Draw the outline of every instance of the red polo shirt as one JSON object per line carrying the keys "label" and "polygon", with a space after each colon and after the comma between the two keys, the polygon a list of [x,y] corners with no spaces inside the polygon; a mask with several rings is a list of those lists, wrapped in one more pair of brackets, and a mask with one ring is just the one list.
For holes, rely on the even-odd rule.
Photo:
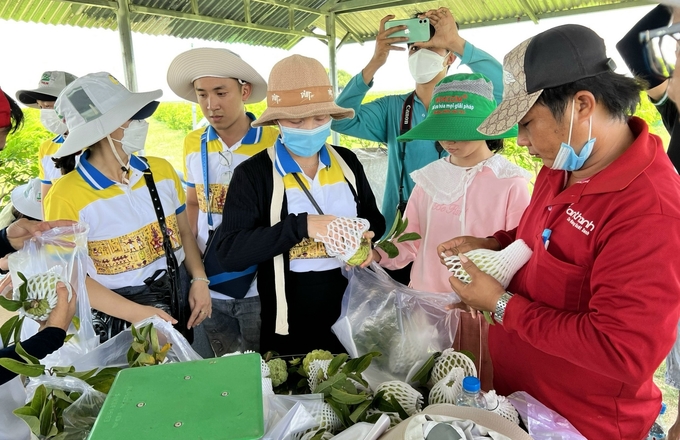
{"label": "red polo shirt", "polygon": [[[539,174],[530,204],[515,230],[495,233],[503,248],[516,239],[522,239],[534,250],[531,259],[515,276],[508,290],[516,294],[508,303],[503,324],[490,327],[489,346],[494,368],[494,386],[503,396],[518,390],[526,391],[565,417],[588,439],[643,439],[660,411],[661,393],[652,381],[653,374],[673,346],[680,309],[680,179],[664,151],[661,139],[649,133],[646,123],[638,118],[631,118],[629,125],[636,138],[633,144],[616,160],[597,175],[564,189],[567,173],[544,167]],[[552,231],[547,250],[540,236],[545,228]]]}

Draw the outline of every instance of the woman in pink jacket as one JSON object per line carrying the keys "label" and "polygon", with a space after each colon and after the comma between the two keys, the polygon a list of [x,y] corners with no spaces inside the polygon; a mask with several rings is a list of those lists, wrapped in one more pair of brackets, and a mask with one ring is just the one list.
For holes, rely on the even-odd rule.
{"label": "woman in pink jacket", "polygon": [[[488,236],[499,230],[507,230],[515,227],[529,202],[528,182],[531,177],[530,173],[496,153],[503,147],[503,138],[516,137],[516,127],[496,137],[483,136],[476,128],[496,108],[492,83],[483,74],[456,74],[444,78],[435,88],[426,119],[419,125],[398,138],[399,142],[417,139],[438,141],[449,155],[412,173],[411,177],[416,184],[406,208],[405,215],[409,222],[405,232],[419,233],[422,239],[395,244],[399,250],[399,256],[390,259],[382,249],[374,249],[374,259],[387,269],[399,269],[413,261],[410,287],[421,291],[447,293],[452,292],[448,279],[451,275],[440,262],[437,245],[449,239],[452,233],[458,235]],[[479,316],[461,313],[454,348],[473,352],[483,389],[492,388],[492,368],[487,345],[488,324]]]}

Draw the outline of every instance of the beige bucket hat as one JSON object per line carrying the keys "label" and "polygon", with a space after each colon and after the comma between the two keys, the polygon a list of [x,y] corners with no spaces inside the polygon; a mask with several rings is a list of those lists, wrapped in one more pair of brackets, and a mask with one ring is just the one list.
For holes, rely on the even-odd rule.
{"label": "beige bucket hat", "polygon": [[168,85],[175,94],[191,102],[198,102],[193,84],[195,80],[204,77],[232,78],[251,83],[252,91],[246,103],[254,103],[262,101],[266,97],[267,83],[260,74],[237,54],[229,50],[221,48],[195,48],[180,54],[172,61],[168,69],[167,78]]}
{"label": "beige bucket hat", "polygon": [[280,61],[273,66],[269,78],[267,90],[267,108],[258,119],[251,124],[254,127],[266,125],[275,125],[278,119],[293,119],[328,114],[334,119],[354,118],[354,110],[340,107],[335,104],[333,90],[329,77],[321,63],[315,59],[298,55],[292,55]]}

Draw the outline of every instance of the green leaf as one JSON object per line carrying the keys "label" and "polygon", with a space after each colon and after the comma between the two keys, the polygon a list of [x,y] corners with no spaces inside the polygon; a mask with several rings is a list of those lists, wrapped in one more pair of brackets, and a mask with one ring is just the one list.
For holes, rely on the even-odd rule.
{"label": "green leaf", "polygon": [[66,343],[72,339],[75,334],[67,334],[65,338],[64,339],[64,343]]}
{"label": "green leaf", "polygon": [[14,410],[13,413],[18,417],[22,419],[28,426],[33,433],[37,436],[41,436],[40,429],[40,420],[37,416],[33,415],[33,410],[29,407],[22,407]]}
{"label": "green leaf", "polygon": [[422,238],[419,233],[413,232],[409,232],[411,233],[405,233],[398,237],[397,242],[400,243],[407,241],[412,241],[417,240]]}
{"label": "green leaf", "polygon": [[3,324],[0,328],[0,338],[4,347],[8,346],[11,339],[13,333],[14,327],[20,319],[20,315],[14,315]]}
{"label": "green leaf", "polygon": [[389,240],[394,234],[397,229],[398,226],[401,221],[401,214],[398,209],[395,216],[395,217],[393,221],[392,226],[388,233],[385,236],[385,240]]}
{"label": "green leaf", "polygon": [[346,404],[340,403],[333,399],[329,397],[330,398],[326,398],[326,403],[333,409],[336,414],[340,419],[344,427],[348,427],[351,426],[350,413],[349,409]]}
{"label": "green leaf", "polygon": [[352,379],[359,383],[365,387],[368,388],[369,386],[368,382],[361,377],[361,375],[353,373],[349,373],[348,375],[347,373],[347,377]]}
{"label": "green leaf", "polygon": [[367,396],[364,394],[351,394],[339,389],[333,388],[331,390],[331,396],[336,402],[348,405],[352,405],[359,404],[367,400]]}
{"label": "green leaf", "polygon": [[45,436],[48,435],[54,422],[53,415],[53,401],[50,399],[48,399],[40,414],[40,433]]}
{"label": "green leaf", "polygon": [[38,377],[44,373],[45,366],[40,364],[36,365],[30,365],[23,362],[20,362],[10,358],[0,358],[0,366],[1,366],[16,374],[18,374],[30,377]]}
{"label": "green leaf", "polygon": [[14,328],[14,332],[13,339],[15,341],[20,341],[22,328],[25,317],[23,316],[21,317],[20,317],[16,324]]}
{"label": "green leaf", "polygon": [[159,342],[158,338],[158,334],[156,329],[152,327],[150,334],[151,346],[153,353],[158,353],[161,351]]}
{"label": "green leaf", "polygon": [[60,366],[56,366],[51,368],[54,373],[57,373],[57,376],[62,377],[68,373],[74,372],[75,368],[72,366],[64,367]]}
{"label": "green leaf", "polygon": [[392,405],[397,411],[396,411],[399,415],[402,420],[406,420],[409,416],[402,407],[394,396],[389,396],[389,400]]}
{"label": "green leaf", "polygon": [[33,411],[35,416],[38,417],[43,407],[44,407],[47,396],[47,391],[45,385],[41,385],[36,388],[33,398],[30,403],[30,407]]}
{"label": "green leaf", "polygon": [[323,439],[323,435],[326,431],[326,429],[321,429],[317,431],[316,431],[315,435],[309,440],[321,440]]}
{"label": "green leaf", "polygon": [[145,344],[144,342],[140,342],[134,341],[135,342],[132,342],[131,347],[135,353],[146,353],[146,349]]}
{"label": "green leaf", "polygon": [[431,356],[415,374],[412,378],[412,382],[418,382],[421,386],[425,386],[430,378],[432,369],[434,367],[436,359],[441,356],[441,352],[436,352]]}
{"label": "green leaf", "polygon": [[38,364],[40,364],[40,360],[37,358],[27,353],[23,348],[20,342],[17,342],[15,346],[15,352],[25,361],[29,364],[33,365]]}
{"label": "green leaf", "polygon": [[476,359],[474,355],[471,351],[465,350],[460,350],[459,352],[463,354],[469,358],[474,362],[476,361]]}
{"label": "green leaf", "polygon": [[0,295],[0,306],[7,310],[11,312],[14,312],[20,309],[22,305],[22,301],[11,300],[6,298],[4,295]]}
{"label": "green leaf", "polygon": [[398,249],[392,242],[388,241],[383,241],[376,244],[376,246],[386,252],[389,258],[394,258],[399,255],[399,251]]}
{"label": "green leaf", "polygon": [[96,373],[98,369],[94,367],[94,369],[82,372],[69,372],[65,374],[69,376],[75,377],[84,381],[85,381],[90,378]]}
{"label": "green leaf", "polygon": [[408,225],[408,218],[404,217],[397,229],[394,236],[397,237],[403,234],[405,230]]}
{"label": "green leaf", "polygon": [[489,325],[495,325],[495,323],[491,316],[490,312],[486,311],[483,311],[483,315],[485,319]]}
{"label": "green leaf", "polygon": [[24,273],[18,272],[17,273],[17,274],[21,281],[25,284],[27,282],[27,278],[22,274]]}
{"label": "green leaf", "polygon": [[340,388],[350,394],[358,394],[358,391],[355,385],[349,380],[346,380],[341,383],[337,385],[341,385],[338,387],[333,387],[336,388]]}
{"label": "green leaf", "polygon": [[77,332],[78,331],[80,330],[81,322],[79,317],[77,316],[73,316],[72,321],[73,324]]}
{"label": "green leaf", "polygon": [[330,392],[330,389],[336,384],[344,380],[348,377],[342,373],[337,373],[326,380],[317,385],[313,393],[323,393],[327,396]]}
{"label": "green leaf", "polygon": [[372,403],[372,401],[371,400],[367,400],[359,405],[352,413],[349,418],[354,423],[358,423],[362,418],[370,407]]}
{"label": "green leaf", "polygon": [[134,339],[136,340],[141,339],[140,335],[137,329],[133,324],[130,328],[131,329],[131,333]]}
{"label": "green leaf", "polygon": [[349,357],[347,353],[341,353],[333,358],[333,359],[330,363],[328,369],[328,377],[332,376],[337,373],[337,372],[342,364],[346,362]]}

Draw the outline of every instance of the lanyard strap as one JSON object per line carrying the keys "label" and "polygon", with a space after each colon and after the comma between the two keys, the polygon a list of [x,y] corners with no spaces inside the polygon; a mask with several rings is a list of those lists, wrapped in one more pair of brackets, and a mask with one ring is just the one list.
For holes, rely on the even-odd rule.
{"label": "lanyard strap", "polygon": [[203,172],[204,182],[204,188],[205,198],[207,206],[207,218],[209,227],[212,231],[213,223],[211,208],[211,198],[212,196],[209,185],[208,172],[208,161],[207,144],[210,130],[212,126],[208,126],[202,134],[201,137],[201,160]]}
{"label": "lanyard strap", "polygon": [[294,177],[306,195],[317,211],[318,215],[324,215],[323,211],[321,209],[307,188],[301,180],[297,173],[292,173]]}
{"label": "lanyard strap", "polygon": [[[412,119],[415,91],[412,91],[406,98],[402,107],[400,123],[400,135],[404,134],[412,128]],[[405,206],[407,198],[404,193],[405,187],[404,181],[406,169],[405,168],[406,142],[399,142],[400,150],[400,156],[399,160],[400,166],[399,207]]]}

